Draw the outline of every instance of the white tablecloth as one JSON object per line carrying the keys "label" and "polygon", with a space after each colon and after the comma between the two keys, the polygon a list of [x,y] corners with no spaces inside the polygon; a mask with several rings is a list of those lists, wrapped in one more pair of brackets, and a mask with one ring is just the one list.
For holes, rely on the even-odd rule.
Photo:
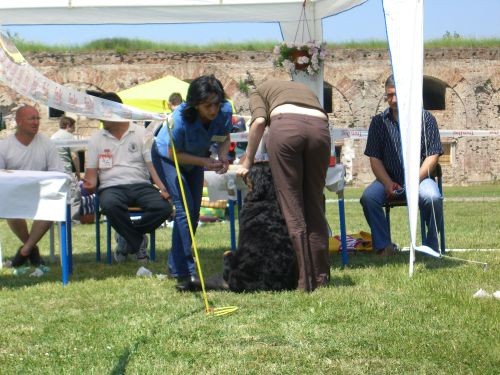
{"label": "white tablecloth", "polygon": [[0,218],[25,218],[41,220],[60,221],[66,221],[66,202],[70,179],[68,175],[62,172],[20,171],[0,170],[0,190],[1,194],[0,205]]}

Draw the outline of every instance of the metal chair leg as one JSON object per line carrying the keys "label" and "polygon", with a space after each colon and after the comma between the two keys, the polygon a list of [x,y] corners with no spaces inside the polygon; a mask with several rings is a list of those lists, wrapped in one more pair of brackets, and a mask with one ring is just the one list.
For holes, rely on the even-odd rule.
{"label": "metal chair leg", "polygon": [[229,212],[230,226],[230,240],[231,250],[234,251],[236,250],[236,243],[235,222],[235,201],[231,200],[228,200],[229,208],[228,207]]}
{"label": "metal chair leg", "polygon": [[101,251],[100,242],[101,238],[100,233],[100,211],[98,195],[96,194],[94,199],[95,213],[95,222],[96,244],[96,262],[100,262],[101,260]]}
{"label": "metal chair leg", "polygon": [[156,240],[155,235],[155,231],[152,231],[150,234],[150,259],[151,261],[155,261],[156,260],[155,247],[155,242]]}

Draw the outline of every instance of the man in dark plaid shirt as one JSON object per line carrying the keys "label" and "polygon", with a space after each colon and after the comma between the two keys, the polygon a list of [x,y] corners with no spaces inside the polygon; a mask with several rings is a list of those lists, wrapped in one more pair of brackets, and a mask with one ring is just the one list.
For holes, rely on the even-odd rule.
{"label": "man in dark plaid shirt", "polygon": [[[404,170],[396,93],[394,79],[392,75],[385,82],[385,97],[389,107],[383,112],[373,117],[369,129],[365,153],[370,159],[370,164],[376,180],[365,189],[360,201],[367,221],[371,229],[374,249],[382,256],[394,255],[394,246],[391,241],[389,229],[383,210],[383,206],[388,200],[404,198]],[[436,120],[429,112],[423,110],[423,124],[421,138],[421,156],[419,196],[419,208],[423,212],[428,230],[424,244],[438,251],[438,242],[436,222],[440,222],[442,218],[442,198],[436,182],[430,177],[438,162],[438,158],[443,152]]]}

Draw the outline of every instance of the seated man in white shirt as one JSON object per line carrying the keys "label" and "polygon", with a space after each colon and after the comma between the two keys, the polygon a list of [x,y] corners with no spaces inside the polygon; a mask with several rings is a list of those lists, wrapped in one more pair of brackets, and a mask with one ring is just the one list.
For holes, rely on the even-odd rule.
{"label": "seated man in white shirt", "polygon": [[[56,148],[49,138],[39,133],[40,117],[37,109],[26,104],[17,110],[15,119],[17,125],[15,133],[0,142],[0,169],[46,171],[55,171],[64,172],[63,167]],[[12,267],[21,267],[29,260],[34,267],[44,264],[37,244],[52,225],[52,221],[34,220],[30,231],[25,219],[7,219],[8,224],[13,233],[20,239],[23,244],[18,250],[12,261]]]}
{"label": "seated man in white shirt", "polygon": [[[83,186],[87,191],[92,192],[98,189],[100,204],[103,212],[116,232],[126,240],[128,246],[116,248],[114,256],[117,262],[122,262],[126,260],[128,254],[134,254],[137,260],[143,262],[148,260],[144,235],[160,226],[171,215],[172,207],[168,200],[169,196],[151,161],[151,151],[144,144],[145,128],[127,121],[103,121],[103,128],[96,133],[89,139],[84,182]],[[128,206],[136,206],[141,207],[144,213],[139,220],[132,221],[128,213]],[[101,98],[121,103],[121,99],[114,93],[102,93]],[[159,190],[151,184],[150,177]]]}
{"label": "seated man in white shirt", "polygon": [[[72,181],[70,190],[71,210],[71,218],[78,221],[79,217],[80,203],[81,197],[80,190],[78,186],[78,182],[81,178],[80,173],[80,161],[77,153],[78,149],[74,147],[58,147],[58,151],[66,173],[71,176]],[[75,120],[68,116],[62,116],[59,121],[59,130],[51,136],[51,140],[64,140],[68,141],[76,140],[76,138],[73,134],[75,130]],[[73,174],[73,167],[75,171]]]}

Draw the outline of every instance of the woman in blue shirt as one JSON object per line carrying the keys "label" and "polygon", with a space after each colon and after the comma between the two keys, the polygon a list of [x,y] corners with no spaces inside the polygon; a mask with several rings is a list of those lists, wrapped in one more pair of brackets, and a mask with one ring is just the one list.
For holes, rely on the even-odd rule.
{"label": "woman in blue shirt", "polygon": [[[157,171],[168,191],[175,206],[175,218],[172,237],[172,245],[168,260],[169,273],[178,280],[177,290],[190,290],[197,281],[196,269],[192,251],[192,246],[186,214],[183,204],[179,183],[174,163],[172,144],[174,145],[181,172],[190,218],[195,232],[199,218],[204,176],[204,170],[210,170],[221,174],[227,172],[229,164],[227,157],[230,144],[229,134],[232,127],[232,105],[226,100],[224,90],[220,81],[212,75],[206,75],[197,78],[191,82],[187,94],[186,101],[175,109],[170,120],[170,133],[167,126],[163,126],[156,138],[156,145],[152,149],[152,160]],[[209,148],[214,143],[218,144],[218,160],[210,157]]]}

